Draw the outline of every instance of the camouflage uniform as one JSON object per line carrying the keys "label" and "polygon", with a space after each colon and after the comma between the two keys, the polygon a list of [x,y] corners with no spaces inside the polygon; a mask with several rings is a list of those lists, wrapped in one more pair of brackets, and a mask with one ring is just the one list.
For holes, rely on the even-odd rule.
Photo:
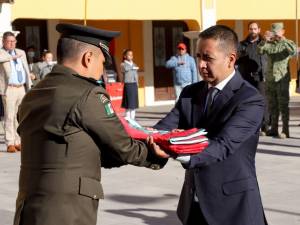
{"label": "camouflage uniform", "polygon": [[289,137],[289,110],[288,106],[289,102],[289,84],[290,80],[289,61],[292,56],[296,54],[296,46],[294,42],[287,39],[278,40],[269,42],[264,41],[259,44],[257,49],[259,54],[267,54],[268,58],[267,64],[266,81],[266,93],[268,101],[271,118],[271,127],[270,134],[278,137],[278,127],[279,113],[281,113],[283,125],[282,133]]}

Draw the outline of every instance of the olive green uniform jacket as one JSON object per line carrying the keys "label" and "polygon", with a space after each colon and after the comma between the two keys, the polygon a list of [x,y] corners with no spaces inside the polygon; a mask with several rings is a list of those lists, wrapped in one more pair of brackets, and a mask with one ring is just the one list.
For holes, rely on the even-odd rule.
{"label": "olive green uniform jacket", "polygon": [[129,138],[111,107],[109,96],[103,87],[99,86],[95,80],[82,77],[70,69],[61,65],[56,65],[50,73],[30,91],[25,96],[20,106],[18,114],[19,126],[18,130],[20,134],[22,143],[21,162],[21,168],[19,182],[19,191],[16,203],[16,209],[14,225],[96,225],[98,202],[103,196],[101,181],[100,166],[109,168],[129,164],[154,168],[161,168],[167,160],[157,158],[149,151],[144,143]]}
{"label": "olive green uniform jacket", "polygon": [[258,53],[261,54],[266,54],[268,57],[267,69],[266,80],[268,82],[277,82],[279,81],[286,76],[290,77],[289,68],[289,61],[295,54],[296,56],[297,48],[294,42],[288,39],[282,39],[284,40],[268,42],[263,41],[258,44],[257,49]]}

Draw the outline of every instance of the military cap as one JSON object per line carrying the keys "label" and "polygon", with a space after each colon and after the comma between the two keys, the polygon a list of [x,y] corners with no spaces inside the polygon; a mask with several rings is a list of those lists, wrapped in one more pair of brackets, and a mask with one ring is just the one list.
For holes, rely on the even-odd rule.
{"label": "military cap", "polygon": [[284,26],[282,22],[277,22],[279,23],[273,23],[271,26],[271,31],[275,33],[276,33],[280,30],[284,29]]}
{"label": "military cap", "polygon": [[103,53],[105,58],[106,64],[110,64],[111,62],[111,57],[109,51],[109,44],[112,39],[120,35],[120,31],[111,31],[99,29],[92,27],[75,24],[59,23],[61,24],[57,24],[56,29],[61,35],[62,38],[69,38],[74,39],[78,41],[93,45],[99,47]]}

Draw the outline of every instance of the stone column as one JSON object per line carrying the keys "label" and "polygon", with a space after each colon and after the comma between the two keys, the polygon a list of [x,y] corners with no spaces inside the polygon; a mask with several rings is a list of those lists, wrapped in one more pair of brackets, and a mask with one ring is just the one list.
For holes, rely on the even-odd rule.
{"label": "stone column", "polygon": [[202,7],[201,11],[202,17],[201,22],[202,20],[202,25],[201,29],[204,30],[211,26],[216,25],[216,0],[202,0],[201,3],[202,1],[201,7]]}
{"label": "stone column", "polygon": [[20,32],[16,31],[12,31],[11,19],[11,4],[14,2],[10,0],[11,1],[7,0],[9,1],[0,1],[1,2],[6,2],[4,3],[0,3],[0,47],[2,47],[2,41],[3,33],[7,31],[11,31],[17,36],[17,34]]}

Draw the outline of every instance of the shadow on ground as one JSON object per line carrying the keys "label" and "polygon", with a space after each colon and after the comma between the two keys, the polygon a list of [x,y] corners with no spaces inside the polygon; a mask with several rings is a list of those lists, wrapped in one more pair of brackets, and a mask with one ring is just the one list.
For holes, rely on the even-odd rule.
{"label": "shadow on ground", "polygon": [[178,219],[175,211],[158,209],[140,208],[135,208],[131,209],[111,210],[105,210],[105,211],[110,213],[124,216],[132,218],[137,218],[141,219],[143,223],[141,224],[152,225],[179,225],[181,224]]}
{"label": "shadow on ground", "polygon": [[268,208],[264,208],[265,211],[269,211],[279,213],[291,215],[298,216],[300,216],[300,212],[292,212],[283,210],[275,209]]}
{"label": "shadow on ground", "polygon": [[276,155],[283,156],[296,157],[300,157],[300,153],[296,153],[283,151],[271,150],[267,150],[259,148],[258,148],[257,152],[260,153],[265,154]]}
{"label": "shadow on ground", "polygon": [[[278,143],[263,141],[259,141],[259,144],[270,146],[275,146],[273,145],[285,147],[290,147],[299,149],[299,145],[296,143],[297,144],[292,144]],[[300,138],[288,138],[291,139],[300,139]]]}
{"label": "shadow on ground", "polygon": [[[132,218],[139,218],[144,222],[141,224],[152,225],[179,225],[181,224],[178,219],[175,210],[154,209],[148,208],[143,208],[133,207],[135,208],[121,209],[115,209],[105,210],[105,212],[124,216]],[[105,197],[113,201],[132,204],[136,206],[141,205],[157,203],[165,201],[176,199],[180,198],[178,195],[170,194],[166,194],[160,197],[137,196],[131,195],[109,195]]]}
{"label": "shadow on ground", "polygon": [[179,196],[177,195],[170,194],[166,194],[161,197],[153,197],[143,196],[125,195],[106,195],[105,198],[114,201],[118,202],[131,204],[138,205],[143,205],[158,202],[167,201],[165,200],[179,199]]}

